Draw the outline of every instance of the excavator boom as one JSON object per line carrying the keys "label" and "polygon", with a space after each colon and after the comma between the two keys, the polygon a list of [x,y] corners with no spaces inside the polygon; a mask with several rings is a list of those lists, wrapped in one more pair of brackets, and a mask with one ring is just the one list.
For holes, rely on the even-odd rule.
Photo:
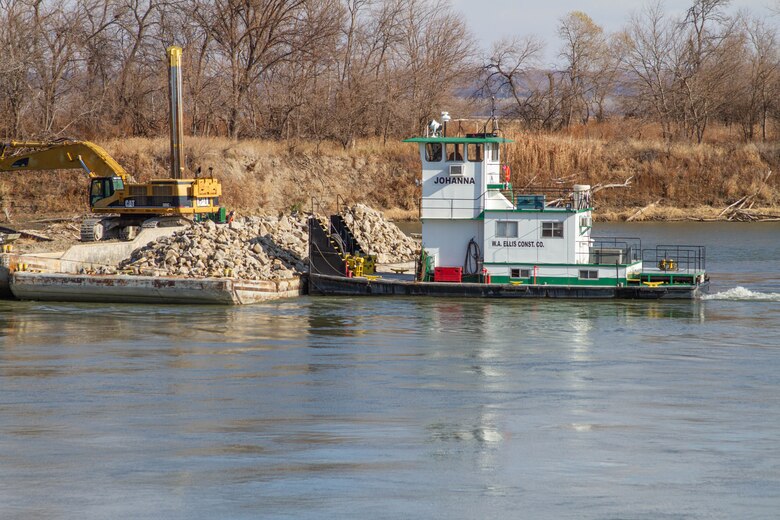
{"label": "excavator boom", "polygon": [[79,169],[84,169],[92,177],[120,177],[123,182],[127,182],[128,173],[103,148],[94,143],[87,141],[65,140],[48,142],[30,141],[13,141],[0,143],[0,171]]}
{"label": "excavator boom", "polygon": [[208,219],[225,222],[226,216],[225,208],[218,205],[222,190],[220,182],[212,177],[205,178],[183,179],[181,77],[180,73],[182,48],[176,46],[168,47],[171,92],[171,149],[173,178],[152,180],[145,183],[129,182],[128,173],[102,148],[92,142],[64,139],[49,142],[31,141],[0,142],[0,172],[9,171],[83,169],[91,176],[88,194],[90,210],[97,217],[84,220],[81,230],[82,241],[95,241],[116,237],[132,239],[142,227],[153,227],[187,219],[199,220]]}

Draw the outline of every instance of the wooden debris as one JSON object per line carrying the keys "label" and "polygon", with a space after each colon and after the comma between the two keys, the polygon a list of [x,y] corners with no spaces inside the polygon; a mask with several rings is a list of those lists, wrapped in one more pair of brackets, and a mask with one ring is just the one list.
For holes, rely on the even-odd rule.
{"label": "wooden debris", "polygon": [[[772,216],[765,216],[754,214],[750,211],[753,207],[755,203],[755,199],[758,195],[760,190],[758,190],[753,193],[742,197],[722,210],[718,215],[718,219],[729,221],[747,222],[764,221],[774,221],[778,217]],[[766,183],[773,172],[769,170],[762,180],[762,184]]]}
{"label": "wooden debris", "polygon": [[68,222],[73,222],[80,219],[82,217],[57,217],[55,218],[51,218],[32,220],[31,223],[42,224],[50,224]]}
{"label": "wooden debris", "polygon": [[626,179],[623,183],[619,183],[605,184],[604,185],[598,184],[591,189],[591,193],[594,194],[604,189],[619,188],[624,188],[629,187],[634,176],[632,175]]}
{"label": "wooden debris", "polygon": [[637,211],[626,219],[626,222],[630,222],[634,220],[642,215],[648,210],[655,207],[663,199],[659,199],[654,202],[647,205]]}
{"label": "wooden debris", "polygon": [[41,241],[45,241],[50,242],[54,240],[48,236],[36,231],[32,230],[18,230],[22,237],[26,238],[30,238]]}

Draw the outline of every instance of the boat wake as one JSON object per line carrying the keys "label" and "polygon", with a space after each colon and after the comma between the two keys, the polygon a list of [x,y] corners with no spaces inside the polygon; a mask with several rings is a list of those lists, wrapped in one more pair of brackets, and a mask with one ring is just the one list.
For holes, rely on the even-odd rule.
{"label": "boat wake", "polygon": [[780,293],[765,293],[752,291],[743,287],[739,286],[725,291],[709,295],[702,296],[702,300],[726,300],[739,301],[743,300],[752,301],[780,301]]}

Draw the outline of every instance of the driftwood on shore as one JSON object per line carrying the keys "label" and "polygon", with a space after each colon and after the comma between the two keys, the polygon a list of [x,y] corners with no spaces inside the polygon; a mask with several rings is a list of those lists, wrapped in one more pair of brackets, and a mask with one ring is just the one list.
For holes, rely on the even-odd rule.
{"label": "driftwood on shore", "polygon": [[[763,214],[751,211],[760,192],[760,189],[750,194],[744,196],[739,199],[722,210],[715,219],[701,219],[699,220],[718,221],[736,221],[740,222],[775,221],[780,221],[780,218],[774,215]],[[765,185],[772,173],[770,169],[760,182]]]}
{"label": "driftwood on shore", "polygon": [[633,175],[629,177],[622,183],[598,184],[592,187],[591,194],[594,194],[604,189],[620,188],[624,188],[629,187],[634,176]]}
{"label": "driftwood on shore", "polygon": [[661,199],[659,199],[654,202],[647,205],[637,211],[626,219],[626,222],[630,222],[636,219],[642,215],[648,210],[653,208],[660,203]]}

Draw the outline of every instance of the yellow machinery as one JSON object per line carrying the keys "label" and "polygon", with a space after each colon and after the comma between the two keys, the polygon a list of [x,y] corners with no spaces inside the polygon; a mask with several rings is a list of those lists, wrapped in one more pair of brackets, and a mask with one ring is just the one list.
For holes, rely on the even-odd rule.
{"label": "yellow machinery", "polygon": [[209,219],[225,222],[225,210],[219,206],[221,183],[213,178],[182,179],[183,165],[181,150],[182,141],[181,62],[181,48],[175,46],[168,48],[171,103],[171,179],[153,180],[147,183],[131,183],[127,172],[101,147],[91,142],[65,139],[47,142],[27,141],[13,141],[0,144],[0,171],[82,169],[91,177],[88,195],[90,210],[99,217],[84,220],[81,229],[81,241],[95,241],[119,237],[126,240],[134,238],[141,227],[154,227],[188,218],[196,220]]}
{"label": "yellow machinery", "polygon": [[142,226],[153,227],[170,220],[161,217],[209,218],[224,222],[224,208],[219,207],[218,198],[221,194],[221,185],[218,180],[211,178],[153,180],[147,183],[130,183],[126,172],[104,149],[93,143],[85,141],[60,140],[51,142],[20,142],[0,143],[0,171],[37,170],[51,170],[81,168],[85,170],[91,178],[88,195],[90,208],[93,213],[104,216],[84,220],[81,229],[81,241],[94,241],[115,238],[132,239]]}

